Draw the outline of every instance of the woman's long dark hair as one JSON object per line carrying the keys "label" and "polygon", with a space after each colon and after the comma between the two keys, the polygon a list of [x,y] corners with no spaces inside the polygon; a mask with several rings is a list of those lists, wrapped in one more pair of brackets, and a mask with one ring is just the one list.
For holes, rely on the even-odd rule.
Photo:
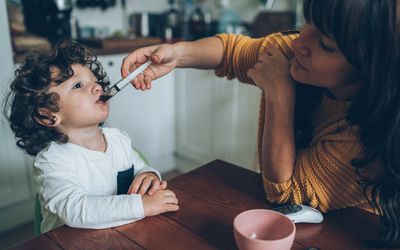
{"label": "woman's long dark hair", "polygon": [[373,179],[367,179],[363,180],[365,193],[370,190],[372,197],[372,204],[379,208],[382,214],[382,223],[383,243],[387,246],[394,246],[400,243],[400,106],[400,7],[396,0],[304,0],[304,12],[306,21],[314,24],[324,34],[332,38],[337,42],[338,46],[349,62],[361,72],[363,79],[363,85],[360,93],[352,103],[346,116],[347,121],[359,127],[360,131],[360,140],[365,149],[364,155],[359,159],[353,159],[352,165],[359,170],[375,160],[379,160],[382,164],[384,170],[382,174]]}
{"label": "woman's long dark hair", "polygon": [[[72,76],[74,73],[71,67],[74,64],[80,64],[89,68],[96,77],[99,84],[104,88],[109,84],[109,80],[96,57],[91,55],[87,50],[76,42],[68,39],[59,43],[55,48],[53,52],[47,53],[34,52],[26,58],[25,62],[15,73],[16,76],[10,86],[11,90],[6,97],[4,107],[4,113],[17,140],[16,144],[29,154],[35,156],[39,151],[47,146],[52,141],[63,143],[68,142],[68,137],[54,128],[41,125],[35,119],[47,119],[54,123],[54,118],[45,115],[39,112],[40,109],[44,109],[54,113],[59,111],[59,95],[55,93],[49,93],[48,90],[51,83],[60,84]],[[50,72],[53,67],[59,69],[59,74],[55,76]]]}

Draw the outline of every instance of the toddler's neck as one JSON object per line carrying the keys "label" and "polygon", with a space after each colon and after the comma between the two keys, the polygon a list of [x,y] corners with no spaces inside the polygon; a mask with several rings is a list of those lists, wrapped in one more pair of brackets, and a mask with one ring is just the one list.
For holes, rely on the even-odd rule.
{"label": "toddler's neck", "polygon": [[68,133],[69,140],[69,144],[70,143],[76,144],[87,149],[96,151],[105,152],[107,148],[107,142],[105,137],[101,129],[102,128],[97,127],[96,129],[84,130],[84,129]]}

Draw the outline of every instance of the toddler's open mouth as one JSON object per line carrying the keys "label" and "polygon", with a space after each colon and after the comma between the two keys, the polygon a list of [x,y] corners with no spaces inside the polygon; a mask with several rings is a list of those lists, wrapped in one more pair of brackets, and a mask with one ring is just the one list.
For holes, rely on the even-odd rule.
{"label": "toddler's open mouth", "polygon": [[111,95],[104,94],[100,96],[99,101],[104,102],[108,101],[112,96],[113,95]]}
{"label": "toddler's open mouth", "polygon": [[95,102],[99,104],[103,104],[105,103],[109,100],[111,96],[107,95],[101,95],[97,101]]}

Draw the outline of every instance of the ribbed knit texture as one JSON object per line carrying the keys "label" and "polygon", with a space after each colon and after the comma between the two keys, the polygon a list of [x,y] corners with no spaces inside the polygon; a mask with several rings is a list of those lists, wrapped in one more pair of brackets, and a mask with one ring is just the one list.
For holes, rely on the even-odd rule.
{"label": "ribbed knit texture", "polygon": [[[358,182],[361,178],[351,164],[351,160],[359,157],[362,153],[362,146],[359,142],[357,128],[348,124],[344,118],[349,102],[334,100],[324,96],[313,115],[313,137],[309,148],[297,150],[296,155],[296,160],[292,177],[284,183],[274,183],[270,181],[262,174],[264,187],[268,201],[275,203],[307,204],[324,212],[336,209],[355,206],[375,212],[369,205],[364,195],[363,188]],[[253,84],[252,80],[247,77],[247,71],[253,67],[257,61],[258,55],[264,51],[268,46],[278,47],[288,59],[294,58],[290,45],[292,40],[296,38],[297,34],[284,35],[280,33],[276,33],[263,38],[253,39],[245,36],[228,34],[217,35],[224,44],[224,56],[221,64],[215,71],[217,76],[225,76],[229,79],[238,78],[241,82]],[[266,110],[264,94],[262,94],[259,113],[258,146],[259,164],[261,157],[261,147]],[[371,176],[378,171],[379,164],[375,163],[360,172],[365,176]]]}

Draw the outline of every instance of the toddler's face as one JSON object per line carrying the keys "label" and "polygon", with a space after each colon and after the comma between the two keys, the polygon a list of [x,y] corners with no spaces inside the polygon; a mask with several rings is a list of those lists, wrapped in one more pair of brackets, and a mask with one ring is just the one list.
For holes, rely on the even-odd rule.
{"label": "toddler's face", "polygon": [[[98,84],[95,75],[85,66],[78,64],[73,64],[72,67],[74,74],[70,78],[58,85],[54,84],[50,86],[49,92],[55,92],[60,96],[59,105],[60,110],[57,113],[57,119],[61,119],[60,124],[62,129],[68,131],[75,129],[87,128],[92,127],[97,127],[99,123],[105,121],[109,113],[109,106],[108,102],[103,102],[99,100],[99,98],[103,92],[101,85]],[[53,69],[52,74],[58,75],[58,69]]]}

